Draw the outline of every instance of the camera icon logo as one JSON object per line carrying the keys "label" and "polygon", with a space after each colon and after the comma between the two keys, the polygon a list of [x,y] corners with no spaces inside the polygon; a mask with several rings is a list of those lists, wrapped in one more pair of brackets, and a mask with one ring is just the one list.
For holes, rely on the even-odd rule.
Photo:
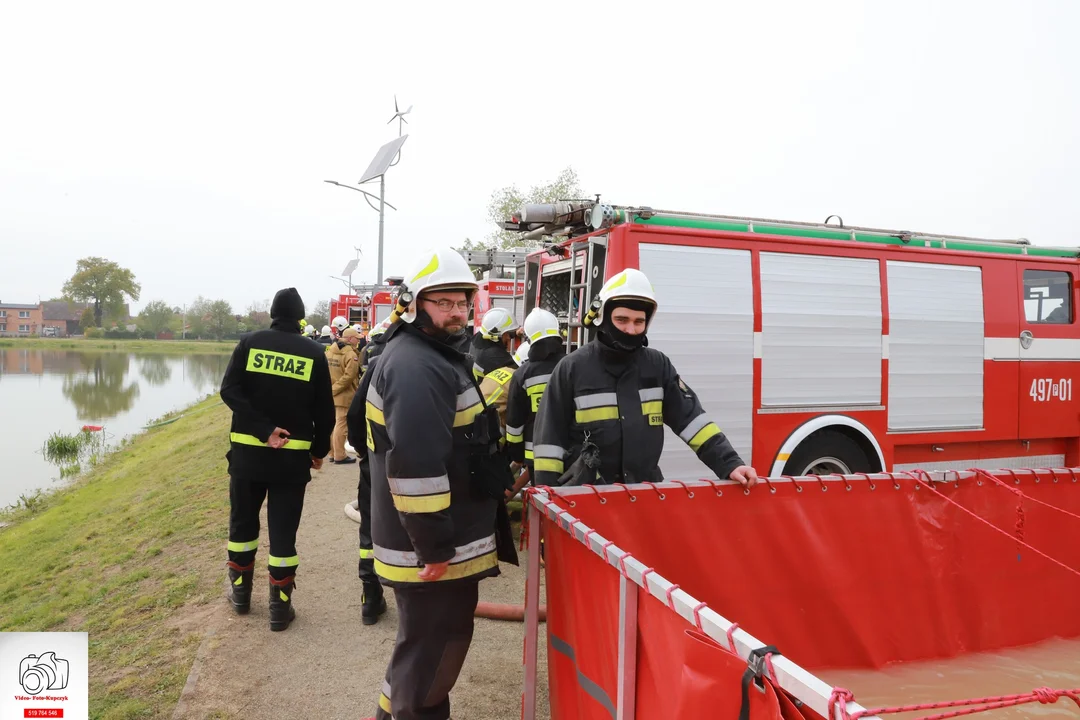
{"label": "camera icon logo", "polygon": [[54,652],[46,652],[37,656],[29,655],[20,662],[19,673],[19,682],[27,694],[34,696],[50,690],[64,690],[67,686],[69,675],[69,664],[67,660],[57,658]]}

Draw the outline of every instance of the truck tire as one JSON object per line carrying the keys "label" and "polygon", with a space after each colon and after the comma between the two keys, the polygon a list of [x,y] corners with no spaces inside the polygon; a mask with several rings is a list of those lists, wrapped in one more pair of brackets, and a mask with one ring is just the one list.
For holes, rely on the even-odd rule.
{"label": "truck tire", "polygon": [[840,474],[848,474],[871,471],[871,463],[857,443],[843,433],[833,430],[822,430],[813,434],[800,444],[785,463],[784,474],[794,476]]}

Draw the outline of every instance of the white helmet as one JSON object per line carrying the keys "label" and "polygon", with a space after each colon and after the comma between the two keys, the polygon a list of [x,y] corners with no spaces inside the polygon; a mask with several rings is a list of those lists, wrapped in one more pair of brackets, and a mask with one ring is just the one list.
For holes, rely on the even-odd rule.
{"label": "white helmet", "polygon": [[308,324],[305,328],[305,335],[312,337],[318,335],[318,328],[312,324]]}
{"label": "white helmet", "polygon": [[524,332],[527,340],[530,344],[546,337],[560,337],[560,326],[557,318],[553,313],[538,307],[530,312],[524,321]]}
{"label": "white helmet", "polygon": [[604,284],[599,293],[600,306],[593,324],[597,326],[601,325],[604,319],[605,305],[610,301],[616,299],[632,299],[646,302],[652,304],[653,310],[647,321],[646,330],[655,314],[658,305],[652,285],[644,273],[636,269],[629,268],[616,274]]}
{"label": "white helmet", "polygon": [[518,323],[512,314],[507,309],[497,307],[488,311],[483,318],[480,327],[482,334],[489,339],[494,340],[499,338],[505,333],[515,331],[518,327]]}
{"label": "white helmet", "polygon": [[331,324],[339,333],[343,331],[348,325],[346,318],[342,316],[338,316],[333,319]]}
{"label": "white helmet", "polygon": [[421,293],[437,290],[463,290],[471,297],[478,290],[478,283],[464,258],[451,248],[424,251],[414,270],[408,277],[406,284],[408,292],[412,294],[412,301],[401,319],[411,324],[416,318],[417,304]]}
{"label": "white helmet", "polygon": [[331,336],[331,329],[329,325],[324,325],[321,330],[321,336],[326,337]]}
{"label": "white helmet", "polygon": [[359,333],[362,334],[363,332],[363,327],[361,323],[356,323],[351,327]]}
{"label": "white helmet", "polygon": [[388,319],[382,321],[370,330],[369,339],[375,337],[384,333],[389,329],[390,323]]}
{"label": "white helmet", "polygon": [[512,356],[519,367],[527,361],[531,344],[528,340],[522,342]]}

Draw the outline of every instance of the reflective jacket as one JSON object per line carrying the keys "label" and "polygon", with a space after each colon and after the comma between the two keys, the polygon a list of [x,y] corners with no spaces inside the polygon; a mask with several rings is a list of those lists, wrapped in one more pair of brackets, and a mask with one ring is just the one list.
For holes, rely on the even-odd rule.
{"label": "reflective jacket", "polygon": [[333,343],[326,349],[325,353],[332,381],[332,389],[335,407],[348,407],[359,385],[359,363],[357,353],[350,344],[340,340]]}
{"label": "reflective jacket", "polygon": [[534,462],[537,485],[553,485],[580,452],[581,444],[586,438],[598,447],[601,462],[595,483],[628,483],[663,480],[658,464],[664,445],[664,424],[669,426],[719,478],[727,478],[736,467],[744,464],[721,430],[703,410],[695,393],[681,380],[667,356],[646,346],[630,354],[620,353],[595,340],[558,362],[544,393],[534,429]]}
{"label": "reflective jacket", "polygon": [[526,464],[531,467],[533,463],[534,433],[534,425],[541,399],[556,365],[565,356],[561,352],[557,356],[539,360],[529,360],[516,372],[509,385],[506,418],[507,432],[506,436],[510,459],[515,462]]}
{"label": "reflective jacket", "polygon": [[372,487],[372,530],[376,571],[385,584],[397,587],[417,586],[419,569],[426,563],[451,562],[447,573],[436,583],[499,575],[495,532],[498,501],[477,491],[471,482],[469,439],[475,417],[484,410],[465,355],[401,322],[387,330],[385,348],[370,373],[366,397],[367,437]]}
{"label": "reflective jacket", "polygon": [[516,363],[510,366],[498,368],[485,375],[479,387],[482,396],[486,404],[497,408],[501,427],[505,437],[508,387],[516,373],[517,368]]}
{"label": "reflective jacket", "polygon": [[515,367],[516,365],[510,352],[505,347],[501,341],[491,341],[478,334],[474,336],[472,343],[472,353],[474,361],[474,374],[478,381],[492,371],[502,367]]}
{"label": "reflective jacket", "polygon": [[[233,412],[230,436],[231,448],[227,455],[230,475],[247,479],[297,481],[310,481],[311,456],[324,457],[330,451],[330,436],[334,423],[334,410],[329,370],[323,349],[295,331],[273,327],[243,336],[235,348],[222,381],[220,392],[223,401]],[[266,443],[276,426],[290,432],[290,438],[282,448],[272,449]]]}

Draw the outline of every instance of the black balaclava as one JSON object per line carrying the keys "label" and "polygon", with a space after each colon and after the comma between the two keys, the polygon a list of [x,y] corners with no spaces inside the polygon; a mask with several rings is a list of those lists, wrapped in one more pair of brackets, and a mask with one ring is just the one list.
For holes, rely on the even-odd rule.
{"label": "black balaclava", "polygon": [[305,308],[301,297],[295,287],[280,290],[276,293],[271,306],[270,313],[272,320],[271,327],[290,332],[301,332],[299,321],[305,317]]}
{"label": "black balaclava", "polygon": [[647,345],[646,332],[639,335],[631,335],[624,332],[615,326],[611,319],[611,315],[615,309],[620,307],[645,312],[647,326],[656,307],[652,303],[642,300],[624,299],[620,298],[605,303],[603,321],[598,330],[598,336],[600,341],[610,348],[625,353],[631,353]]}
{"label": "black balaclava", "polygon": [[531,361],[540,361],[555,357],[561,356],[565,354],[565,349],[563,345],[563,341],[561,337],[546,337],[531,344],[528,359]]}

